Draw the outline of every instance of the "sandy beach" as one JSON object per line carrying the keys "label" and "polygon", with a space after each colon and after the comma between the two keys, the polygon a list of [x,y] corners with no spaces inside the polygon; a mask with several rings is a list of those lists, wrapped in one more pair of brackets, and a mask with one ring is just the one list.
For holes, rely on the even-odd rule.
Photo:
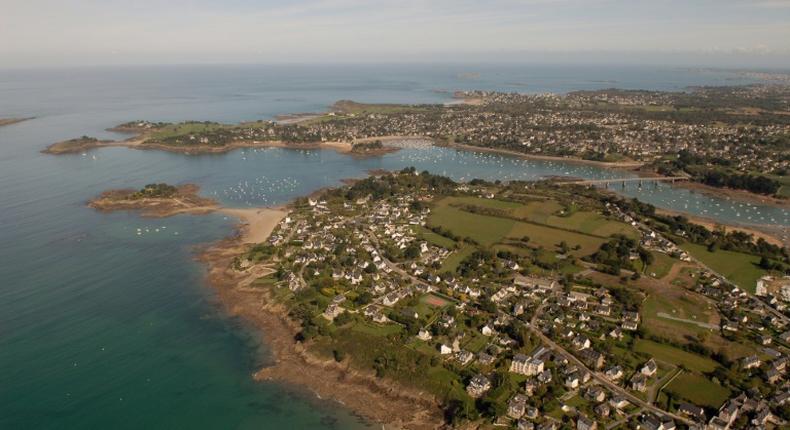
{"label": "sandy beach", "polygon": [[224,208],[219,211],[224,214],[239,218],[241,222],[241,241],[245,244],[255,244],[263,242],[267,240],[273,230],[288,213],[285,208]]}
{"label": "sandy beach", "polygon": [[691,222],[702,226],[710,230],[720,227],[724,228],[726,232],[735,231],[740,231],[752,235],[756,238],[762,238],[767,242],[776,245],[790,248],[790,242],[784,241],[779,236],[780,232],[774,231],[768,227],[762,228],[758,226],[751,226],[749,227],[724,224],[708,218],[691,215],[687,213],[657,208],[655,213],[674,216],[679,215],[685,217]]}

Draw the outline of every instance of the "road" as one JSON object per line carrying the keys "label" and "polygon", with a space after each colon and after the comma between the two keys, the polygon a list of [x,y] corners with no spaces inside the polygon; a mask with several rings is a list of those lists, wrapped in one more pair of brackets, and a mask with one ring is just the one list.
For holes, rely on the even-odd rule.
{"label": "road", "polygon": [[526,327],[538,336],[544,344],[548,345],[553,350],[563,356],[570,362],[589,373],[597,382],[606,387],[612,391],[621,395],[634,404],[659,415],[664,415],[689,425],[696,424],[692,421],[679,415],[666,411],[651,404],[635,396],[625,389],[615,384],[601,374],[590,369],[580,360],[568,351],[543,334],[543,332],[538,328],[536,322],[546,304],[542,304],[536,311],[529,323],[524,323]]}

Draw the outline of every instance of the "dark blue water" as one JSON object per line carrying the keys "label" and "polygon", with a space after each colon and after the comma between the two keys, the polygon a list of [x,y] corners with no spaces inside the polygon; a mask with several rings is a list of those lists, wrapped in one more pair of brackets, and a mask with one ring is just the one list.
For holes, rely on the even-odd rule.
{"label": "dark blue water", "polygon": [[[208,194],[231,206],[278,204],[349,177],[363,177],[369,169],[396,169],[412,166],[461,179],[533,179],[553,175],[599,178],[625,177],[627,173],[582,166],[436,148],[412,148],[378,158],[356,159],[330,151],[248,150],[219,155],[190,156],[115,147],[80,155],[50,156],[37,152],[51,142],[82,135],[117,137],[103,129],[135,119],[172,121],[194,119],[232,122],[272,117],[277,114],[323,110],[338,98],[370,102],[446,102],[453,90],[476,89],[540,92],[613,87],[679,90],[689,85],[733,83],[728,75],[665,69],[590,67],[444,65],[436,66],[258,66],[0,71],[0,117],[35,116],[34,120],[0,128],[0,428],[352,428],[363,425],[345,410],[292,388],[252,382],[249,375],[266,361],[266,347],[239,322],[225,317],[215,303],[213,291],[203,282],[203,268],[193,260],[194,247],[228,236],[235,221],[221,216],[181,216],[163,220],[143,219],[131,214],[100,215],[85,207],[84,202],[107,188],[139,187],[149,182],[196,183]],[[664,186],[640,190],[632,186],[624,192],[662,206],[726,220],[789,226],[787,211],[730,202]],[[468,72],[480,73],[474,80],[459,77]]]}

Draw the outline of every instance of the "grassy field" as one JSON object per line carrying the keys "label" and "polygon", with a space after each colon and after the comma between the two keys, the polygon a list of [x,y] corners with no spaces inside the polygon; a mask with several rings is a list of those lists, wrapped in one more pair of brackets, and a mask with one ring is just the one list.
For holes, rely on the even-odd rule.
{"label": "grassy field", "polygon": [[[695,336],[702,332],[711,332],[711,328],[692,323],[697,322],[719,326],[720,318],[716,309],[704,299],[681,288],[668,286],[665,288],[652,288],[647,291],[648,297],[645,301],[641,310],[645,329],[654,334],[682,341],[688,336]],[[661,314],[688,321],[679,321],[657,315]]]}
{"label": "grassy field", "polygon": [[769,176],[773,179],[776,180],[782,184],[780,188],[777,192],[778,196],[790,198],[790,176],[777,176]]}
{"label": "grassy field", "polygon": [[572,211],[568,216],[561,216],[559,212],[565,209],[557,201],[546,201],[544,202],[531,202],[512,211],[513,215],[534,222],[594,235],[607,237],[617,233],[636,238],[637,234],[636,230],[624,223],[609,219],[595,212],[583,211]]}
{"label": "grassy field", "polygon": [[754,293],[756,286],[756,281],[766,273],[757,266],[761,258],[754,255],[722,250],[717,250],[714,252],[709,252],[705,246],[687,243],[682,245],[683,249],[712,269],[724,276],[729,280],[745,290]]}
{"label": "grassy field", "polygon": [[507,210],[509,213],[522,207],[523,204],[494,199],[490,199],[468,196],[463,197],[449,197],[446,199],[448,204],[465,204],[489,208]]}
{"label": "grassy field", "polygon": [[[754,353],[757,349],[756,345],[747,341],[736,343],[724,339],[717,330],[695,324],[697,322],[710,324],[718,326],[721,318],[716,310],[703,298],[688,291],[682,287],[644,278],[638,283],[648,295],[642,307],[641,312],[643,318],[642,327],[650,334],[666,338],[682,344],[686,344],[695,339],[699,340],[706,346],[712,350],[721,352],[732,360]],[[659,312],[677,318],[685,319],[690,321],[679,321],[658,316]]]}
{"label": "grassy field", "polygon": [[[576,256],[588,255],[595,251],[605,240],[594,235],[608,236],[617,233],[634,233],[629,225],[607,219],[595,213],[579,211],[565,217],[553,215],[563,208],[556,201],[532,202],[525,205],[497,200],[468,197],[461,198],[449,197],[438,202],[434,208],[429,221],[430,225],[439,225],[462,237],[468,237],[485,247],[500,243],[506,238],[516,239],[529,235],[530,244],[552,250],[563,240],[572,247],[577,245],[581,248],[572,252]],[[467,212],[452,205],[469,205],[505,211],[508,215],[530,220],[530,222],[521,222],[513,219]],[[537,225],[532,222],[542,224],[548,225]]]}
{"label": "grassy field", "polygon": [[445,237],[435,233],[427,228],[420,226],[415,226],[413,230],[417,236],[417,237],[430,243],[431,244],[448,249],[452,249],[456,246],[456,242],[451,239]]}
{"label": "grassy field", "polygon": [[541,246],[548,250],[555,250],[557,245],[561,242],[564,241],[572,248],[578,245],[581,248],[570,253],[576,256],[582,256],[594,253],[606,240],[594,237],[548,227],[538,226],[539,225],[515,222],[507,237],[516,238],[520,238],[527,235],[530,239],[530,243]]}
{"label": "grassy field", "polygon": [[440,270],[454,272],[457,268],[460,263],[475,250],[474,246],[469,245],[463,247],[460,249],[455,251],[448,257],[444,261]]}
{"label": "grassy field", "polygon": [[386,336],[402,331],[402,326],[395,324],[378,324],[370,322],[356,322],[352,325],[351,329],[357,332],[377,336]]}
{"label": "grassy field", "polygon": [[151,137],[155,139],[163,139],[176,136],[180,136],[188,134],[199,133],[224,128],[229,127],[223,124],[213,123],[187,122],[183,123],[169,125],[162,128],[153,133]]}
{"label": "grassy field", "polygon": [[651,252],[654,257],[654,261],[651,265],[650,264],[644,272],[651,275],[655,274],[654,278],[661,279],[668,275],[673,265],[679,261],[663,253],[657,252]]}
{"label": "grassy field", "polygon": [[666,388],[667,391],[672,393],[675,397],[683,398],[699,406],[708,406],[714,408],[719,408],[729,397],[731,393],[728,389],[712,382],[703,376],[685,372],[673,380]]}
{"label": "grassy field", "polygon": [[451,206],[452,198],[447,198],[437,203],[431,214],[429,220],[429,224],[434,225],[439,225],[450,230],[457,235],[470,238],[483,246],[490,246],[502,240],[512,229],[515,221],[509,219],[466,212]]}
{"label": "grassy field", "polygon": [[634,350],[638,352],[645,353],[658,360],[676,365],[684,365],[687,369],[701,372],[709,372],[715,369],[717,363],[709,358],[699,355],[691,353],[669,345],[657,343],[649,340],[639,339],[635,344]]}

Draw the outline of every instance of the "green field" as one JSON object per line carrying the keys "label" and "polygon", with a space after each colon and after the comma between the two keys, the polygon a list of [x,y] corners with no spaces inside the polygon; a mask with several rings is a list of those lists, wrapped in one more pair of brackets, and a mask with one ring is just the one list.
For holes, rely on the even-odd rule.
{"label": "green field", "polygon": [[685,399],[699,406],[708,406],[712,408],[719,408],[729,397],[731,393],[728,389],[712,382],[707,378],[700,375],[685,372],[678,376],[667,386],[665,390],[672,393],[676,397]]}
{"label": "green field", "polygon": [[[649,297],[644,301],[641,311],[643,318],[643,326],[648,332],[680,342],[686,343],[688,337],[695,337],[701,333],[714,334],[717,330],[720,319],[717,310],[703,298],[679,287],[672,287],[668,286],[664,288],[654,288],[647,291]],[[699,325],[694,323],[702,323],[716,326],[716,328]],[[666,316],[686,320],[680,321],[668,318]],[[659,316],[660,312],[663,316]]]}
{"label": "green field", "polygon": [[[506,238],[520,238],[524,236],[529,236],[531,244],[553,250],[562,240],[572,247],[579,245],[580,249],[572,253],[578,256],[591,254],[603,243],[604,239],[561,229],[566,227],[555,228],[517,221],[513,219],[467,212],[450,205],[455,204],[469,204],[497,209],[512,209],[516,205],[516,211],[521,208],[518,204],[494,200],[474,198],[456,198],[450,197],[439,201],[435,206],[429,220],[430,225],[439,225],[462,237],[468,237],[483,246],[488,247],[501,242]],[[536,205],[547,205],[547,210],[554,209],[559,205],[555,202],[541,202]],[[594,221],[597,228],[615,228],[606,226],[606,223],[616,223],[604,219],[604,224],[600,224],[600,220]],[[543,207],[539,206],[533,210]]]}
{"label": "green field", "polygon": [[445,237],[435,233],[427,228],[421,226],[417,226],[413,228],[413,230],[417,236],[421,239],[426,241],[431,244],[447,249],[452,249],[456,246],[456,242],[451,239]]}
{"label": "green field", "polygon": [[646,268],[645,273],[652,275],[654,273],[656,279],[661,279],[667,276],[673,265],[679,261],[663,253],[657,252],[650,252],[654,257],[654,262]]}
{"label": "green field", "polygon": [[709,252],[705,246],[687,243],[680,246],[686,251],[712,269],[724,276],[730,281],[747,291],[754,293],[756,286],[756,281],[766,273],[757,266],[760,260],[760,257],[753,255],[730,251],[720,250],[713,252]]}
{"label": "green field", "polygon": [[699,355],[691,353],[669,345],[657,343],[649,340],[639,339],[635,345],[634,350],[638,352],[644,353],[658,360],[676,365],[682,365],[690,370],[702,372],[709,372],[715,369],[717,363],[709,358]]}
{"label": "green field", "polygon": [[509,233],[508,237],[517,238],[528,236],[531,244],[539,245],[548,250],[555,250],[557,245],[564,240],[572,249],[577,245],[581,248],[570,253],[578,257],[594,253],[606,240],[594,237],[548,227],[538,226],[538,225],[516,222]]}
{"label": "green field", "polygon": [[196,134],[208,131],[230,127],[226,125],[215,123],[188,122],[176,124],[168,125],[154,132],[151,137],[155,139],[162,139],[189,134]]}
{"label": "green field", "polygon": [[455,251],[448,256],[443,263],[441,269],[442,272],[447,271],[454,272],[458,266],[467,256],[471,255],[475,248],[472,246],[465,246],[460,249]]}
{"label": "green field", "polygon": [[563,217],[559,212],[565,209],[557,201],[546,201],[544,202],[531,202],[512,211],[513,215],[534,222],[556,227],[604,237],[608,237],[614,234],[622,234],[633,238],[637,237],[637,231],[630,226],[615,220],[611,220],[598,213],[587,211],[574,211]]}
{"label": "green field", "polygon": [[771,175],[770,178],[775,180],[781,183],[781,187],[779,189],[776,194],[781,197],[790,198],[790,176],[781,176]]}
{"label": "green field", "polygon": [[450,230],[457,235],[463,237],[468,237],[480,244],[487,247],[492,245],[502,240],[512,229],[515,221],[508,219],[466,212],[454,207],[450,206],[450,198],[439,201],[433,210],[429,219],[429,224],[434,225],[438,225]]}
{"label": "green field", "polygon": [[364,321],[366,322],[355,322],[351,329],[356,332],[363,333],[375,336],[386,336],[402,331],[402,326],[395,324],[380,324]]}

